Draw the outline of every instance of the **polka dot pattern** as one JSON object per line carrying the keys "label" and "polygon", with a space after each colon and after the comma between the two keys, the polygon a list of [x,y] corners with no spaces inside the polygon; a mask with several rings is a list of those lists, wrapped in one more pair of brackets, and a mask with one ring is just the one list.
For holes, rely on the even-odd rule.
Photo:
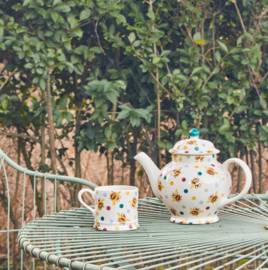
{"label": "polka dot pattern", "polygon": [[196,200],[196,196],[195,198],[193,195],[192,200]]}
{"label": "polka dot pattern", "polygon": [[102,215],[101,220],[104,221],[104,217]]}
{"label": "polka dot pattern", "polygon": [[188,193],[188,189],[184,189],[184,193],[188,194],[186,193]]}
{"label": "polka dot pattern", "polygon": [[172,180],[170,183],[171,186],[174,184]]}
{"label": "polka dot pattern", "polygon": [[202,172],[198,172],[198,175],[201,176],[202,174]]}
{"label": "polka dot pattern", "polygon": [[119,207],[122,208],[125,206],[122,204],[120,204]]}
{"label": "polka dot pattern", "polygon": [[103,197],[107,197],[107,193],[103,193]]}

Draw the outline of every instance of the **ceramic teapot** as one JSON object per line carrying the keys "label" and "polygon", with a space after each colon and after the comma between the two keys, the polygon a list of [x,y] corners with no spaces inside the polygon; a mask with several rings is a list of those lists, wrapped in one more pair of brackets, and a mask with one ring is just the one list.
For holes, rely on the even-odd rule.
{"label": "ceramic teapot", "polygon": [[[168,163],[161,171],[157,168],[153,161],[144,153],[140,153],[133,158],[140,162],[147,174],[154,194],[160,200],[164,203],[171,213],[170,222],[186,224],[205,224],[219,221],[218,214],[219,209],[238,200],[247,193],[251,185],[252,177],[251,172],[246,163],[237,158],[230,158],[221,165],[217,160],[216,154],[220,152],[212,143],[206,140],[199,139],[199,131],[194,128],[189,132],[190,138],[188,139],[179,141],[169,151],[172,155],[172,162]],[[245,184],[243,190],[236,196],[228,199],[232,186],[231,176],[228,170],[229,163],[235,163],[241,166],[245,174]]]}

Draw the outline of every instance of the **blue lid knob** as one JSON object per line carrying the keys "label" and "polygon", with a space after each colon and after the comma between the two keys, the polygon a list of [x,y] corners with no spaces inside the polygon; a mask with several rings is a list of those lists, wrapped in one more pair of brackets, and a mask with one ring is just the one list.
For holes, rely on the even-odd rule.
{"label": "blue lid knob", "polygon": [[190,130],[189,135],[191,137],[196,137],[200,135],[200,133],[196,128],[192,128],[194,129]]}

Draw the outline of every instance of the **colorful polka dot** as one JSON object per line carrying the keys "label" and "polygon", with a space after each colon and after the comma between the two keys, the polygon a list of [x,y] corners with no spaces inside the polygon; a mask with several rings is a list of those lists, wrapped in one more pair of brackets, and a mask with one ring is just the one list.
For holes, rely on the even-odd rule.
{"label": "colorful polka dot", "polygon": [[165,198],[168,199],[168,197],[169,196],[165,195]]}
{"label": "colorful polka dot", "polygon": [[189,151],[185,151],[185,153],[189,153]]}
{"label": "colorful polka dot", "polygon": [[206,146],[206,144],[202,144],[202,146]]}
{"label": "colorful polka dot", "polygon": [[207,215],[210,216],[212,214],[210,213]]}
{"label": "colorful polka dot", "polygon": [[215,187],[218,187],[218,183],[215,183]]}
{"label": "colorful polka dot", "polygon": [[195,166],[195,168],[199,168],[199,166]]}
{"label": "colorful polka dot", "polygon": [[161,178],[163,174],[160,174],[160,176]]}
{"label": "colorful polka dot", "polygon": [[120,204],[119,207],[122,208],[125,206],[122,204]]}
{"label": "colorful polka dot", "polygon": [[106,209],[109,211],[111,209],[110,205],[109,207],[108,205]]}
{"label": "colorful polka dot", "polygon": [[[190,156],[186,156],[187,159],[190,159]],[[188,152],[188,151],[187,150],[187,152]],[[186,153],[186,152],[185,151],[185,153]]]}
{"label": "colorful polka dot", "polygon": [[231,187],[228,189],[231,190]]}
{"label": "colorful polka dot", "polygon": [[194,223],[190,222],[187,224],[191,225]]}
{"label": "colorful polka dot", "polygon": [[193,195],[192,200],[196,200],[196,196],[195,198]]}
{"label": "colorful polka dot", "polygon": [[119,231],[119,227],[116,227],[115,230],[118,231]]}
{"label": "colorful polka dot", "polygon": [[183,166],[186,168],[189,166],[187,165]]}
{"label": "colorful polka dot", "polygon": [[183,160],[180,156],[179,161],[181,162]]}
{"label": "colorful polka dot", "polygon": [[212,157],[215,158],[215,154],[213,154]]}
{"label": "colorful polka dot", "polygon": [[130,209],[127,209],[127,213],[130,213]]}
{"label": "colorful polka dot", "polygon": [[222,178],[222,181],[225,181],[225,178]]}
{"label": "colorful polka dot", "polygon": [[107,231],[107,229],[105,228],[103,228],[103,231]]}
{"label": "colorful polka dot", "polygon": [[184,215],[184,212],[180,212],[180,215]]}
{"label": "colorful polka dot", "polygon": [[137,195],[137,191],[135,191],[135,195]]}
{"label": "colorful polka dot", "polygon": [[209,205],[207,208],[206,206],[206,210],[209,210],[210,209]]}
{"label": "colorful polka dot", "polygon": [[183,146],[185,147],[182,149],[186,150],[187,148],[187,146]]}
{"label": "colorful polka dot", "polygon": [[112,218],[109,222],[111,225],[113,222]]}
{"label": "colorful polka dot", "polygon": [[103,193],[103,197],[106,197],[108,195],[105,193]]}
{"label": "colorful polka dot", "polygon": [[213,165],[212,163],[211,166],[215,167],[214,163]]}
{"label": "colorful polka dot", "polygon": [[100,215],[98,214],[100,213],[96,212],[96,216]]}
{"label": "colorful polka dot", "polygon": [[185,176],[183,179],[182,177],[182,181],[185,182],[186,180]]}
{"label": "colorful polka dot", "polygon": [[195,147],[195,150],[198,151],[199,149],[199,147]]}
{"label": "colorful polka dot", "polygon": [[184,192],[185,193],[187,194],[188,193],[188,189],[185,189]]}
{"label": "colorful polka dot", "polygon": [[184,209],[187,207],[184,205],[181,207]]}
{"label": "colorful polka dot", "polygon": [[200,201],[199,204],[203,204],[203,201]]}
{"label": "colorful polka dot", "polygon": [[205,192],[209,192],[208,191],[207,187],[206,189],[204,189]]}
{"label": "colorful polka dot", "polygon": [[217,214],[217,210],[216,212],[213,214]]}
{"label": "colorful polka dot", "polygon": [[173,223],[175,223],[175,220],[172,220]]}
{"label": "colorful polka dot", "polygon": [[129,225],[129,229],[132,229],[132,225]]}
{"label": "colorful polka dot", "polygon": [[212,161],[210,160],[212,159],[208,158],[208,162]]}
{"label": "colorful polka dot", "polygon": [[172,180],[170,183],[171,186],[174,184]]}
{"label": "colorful polka dot", "polygon": [[102,215],[101,220],[104,221],[104,217]]}
{"label": "colorful polka dot", "polygon": [[198,220],[198,223],[201,224],[203,222],[200,220]]}
{"label": "colorful polka dot", "polygon": [[127,195],[131,194],[127,191],[126,194]]}
{"label": "colorful polka dot", "polygon": [[164,176],[164,180],[168,179],[167,178],[167,176]]}
{"label": "colorful polka dot", "polygon": [[202,172],[198,172],[198,175],[201,176],[202,174]]}
{"label": "colorful polka dot", "polygon": [[222,193],[221,197],[224,197],[224,193]]}

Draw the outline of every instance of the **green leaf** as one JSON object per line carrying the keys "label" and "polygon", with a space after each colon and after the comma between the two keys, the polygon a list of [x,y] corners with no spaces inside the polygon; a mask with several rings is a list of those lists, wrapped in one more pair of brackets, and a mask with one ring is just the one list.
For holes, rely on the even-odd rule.
{"label": "green leaf", "polygon": [[229,129],[230,124],[228,120],[229,119],[224,118],[224,124],[220,127],[219,132],[226,131]]}
{"label": "green leaf", "polygon": [[66,12],[64,13],[69,12],[71,11],[71,8],[67,5],[59,5],[55,7],[55,10],[62,12]]}
{"label": "green leaf", "polygon": [[203,70],[203,67],[197,67],[193,69],[192,73],[193,75],[197,73],[198,73]]}
{"label": "green leaf", "polygon": [[165,149],[166,147],[165,143],[161,141],[157,141],[157,145],[162,148]]}
{"label": "green leaf", "polygon": [[51,12],[51,16],[54,21],[55,22],[56,22],[59,16],[59,14],[55,12]]}
{"label": "green leaf", "polygon": [[84,32],[79,28],[75,29],[74,28],[72,32],[77,36],[81,38],[82,37]]}
{"label": "green leaf", "polygon": [[235,143],[235,139],[229,131],[228,134],[227,132],[225,136],[227,140],[228,141],[232,143]]}
{"label": "green leaf", "polygon": [[116,146],[116,142],[114,141],[108,141],[107,144],[110,149],[112,149]]}
{"label": "green leaf", "polygon": [[209,74],[211,73],[211,71],[209,67],[207,65],[203,64],[202,66],[204,71]]}
{"label": "green leaf", "polygon": [[115,95],[115,91],[108,91],[104,94],[106,94],[106,96],[108,99],[110,101],[114,104],[116,104],[117,96],[119,95]]}
{"label": "green leaf", "polygon": [[23,6],[25,6],[29,4],[32,0],[24,0],[23,2]]}
{"label": "green leaf", "polygon": [[28,63],[24,66],[29,69],[33,68],[34,65],[32,63]]}
{"label": "green leaf", "polygon": [[194,41],[197,40],[201,39],[201,35],[200,32],[198,32],[194,34],[193,39]]}
{"label": "green leaf", "polygon": [[230,96],[227,97],[227,102],[229,105],[233,103],[234,103],[235,100],[234,97]]}
{"label": "green leaf", "polygon": [[264,125],[263,127],[262,125],[262,129],[266,131],[268,134],[268,126]]}
{"label": "green leaf", "polygon": [[91,10],[90,9],[87,9],[83,10],[80,14],[80,20],[84,20],[90,17],[91,13]]}
{"label": "green leaf", "polygon": [[147,15],[153,22],[155,20],[155,16],[153,11],[149,8],[148,7],[148,11]]}
{"label": "green leaf", "polygon": [[219,73],[220,69],[218,65],[213,71],[212,74],[216,74]]}
{"label": "green leaf", "polygon": [[42,90],[45,90],[46,88],[46,83],[44,78],[41,78],[39,82],[39,85]]}
{"label": "green leaf", "polygon": [[98,47],[91,47],[89,50],[92,52],[98,53],[102,53],[102,50]]}
{"label": "green leaf", "polygon": [[106,128],[105,126],[105,132],[104,132],[107,139],[111,137],[112,131],[109,127],[108,125]]}
{"label": "green leaf", "polygon": [[5,110],[7,108],[8,104],[8,100],[6,99],[5,98],[2,102],[2,108]]}
{"label": "green leaf", "polygon": [[119,120],[127,118],[129,116],[130,112],[125,110],[123,110],[118,114],[117,119]]}
{"label": "green leaf", "polygon": [[226,52],[228,52],[228,49],[226,45],[218,40],[217,41],[218,45],[219,43],[220,48]]}
{"label": "green leaf", "polygon": [[183,129],[177,129],[175,133],[176,136],[178,136],[182,134],[183,133]]}
{"label": "green leaf", "polygon": [[132,44],[133,42],[136,38],[135,33],[132,32],[129,36],[129,39]]}
{"label": "green leaf", "polygon": [[186,130],[187,130],[187,124],[186,120],[183,120],[181,124],[183,129]]}
{"label": "green leaf", "polygon": [[74,64],[75,64],[80,61],[80,58],[78,56],[74,55],[72,55],[71,58],[71,63]]}
{"label": "green leaf", "polygon": [[219,63],[221,60],[221,55],[219,51],[216,51],[215,56],[216,59]]}
{"label": "green leaf", "polygon": [[15,102],[20,100],[19,96],[18,96],[13,95],[9,97],[9,101],[10,100]]}
{"label": "green leaf", "polygon": [[158,63],[161,59],[160,57],[154,57],[152,63],[153,61],[153,65],[154,64]]}

